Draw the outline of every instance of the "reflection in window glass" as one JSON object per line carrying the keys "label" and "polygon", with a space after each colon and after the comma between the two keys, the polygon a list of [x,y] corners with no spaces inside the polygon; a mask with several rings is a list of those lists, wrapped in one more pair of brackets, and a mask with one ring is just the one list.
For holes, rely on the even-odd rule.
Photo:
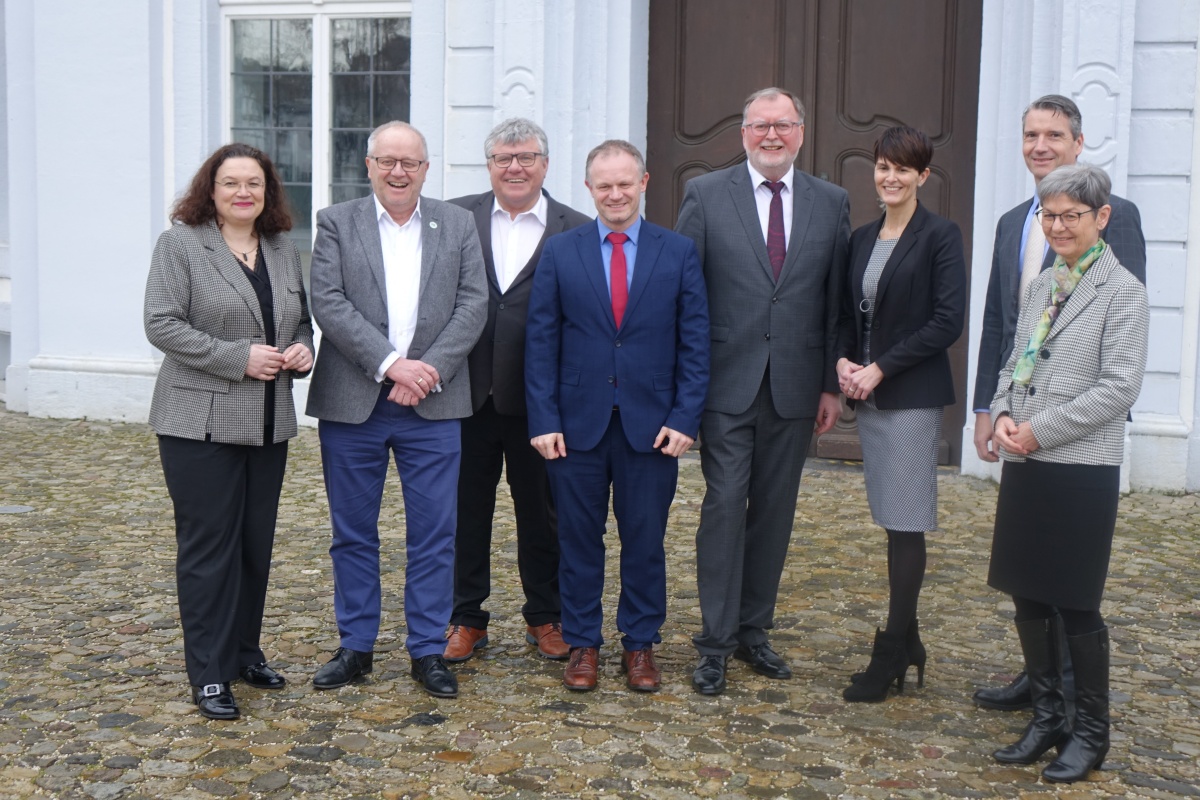
{"label": "reflection in window glass", "polygon": [[294,225],[291,234],[302,254],[306,276],[311,255],[312,171],[312,19],[238,19],[232,21],[232,113],[231,140],[253,145],[268,153],[278,169],[290,203]]}
{"label": "reflection in window glass", "polygon": [[409,121],[409,87],[411,64],[411,20],[407,18],[382,19],[336,19],[331,21],[332,56],[331,69],[331,175],[330,196],[333,203],[365,196],[370,192],[365,166],[366,141],[371,130],[378,125],[391,120]]}

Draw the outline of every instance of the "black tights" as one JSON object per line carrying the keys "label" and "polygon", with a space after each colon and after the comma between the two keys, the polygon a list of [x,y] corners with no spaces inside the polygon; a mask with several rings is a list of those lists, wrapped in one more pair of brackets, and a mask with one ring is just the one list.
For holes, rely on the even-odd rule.
{"label": "black tights", "polygon": [[1059,608],[1026,598],[1014,596],[1013,600],[1015,608],[1015,622],[1019,623],[1036,619],[1047,619],[1053,617],[1056,613],[1062,617],[1064,633],[1068,636],[1077,636],[1095,632],[1105,627],[1099,609],[1077,609]]}
{"label": "black tights", "polygon": [[887,530],[888,544],[888,568],[890,595],[886,633],[896,636],[904,636],[910,624],[916,617],[918,600],[926,567],[926,544],[924,532],[903,532]]}

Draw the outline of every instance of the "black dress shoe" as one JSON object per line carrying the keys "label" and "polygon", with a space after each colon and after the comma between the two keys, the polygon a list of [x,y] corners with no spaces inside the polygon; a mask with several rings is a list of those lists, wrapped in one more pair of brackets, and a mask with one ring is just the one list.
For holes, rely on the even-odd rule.
{"label": "black dress shoe", "polygon": [[287,680],[268,666],[266,661],[243,667],[239,670],[239,674],[244,683],[255,688],[273,690],[282,689],[286,686]]}
{"label": "black dress shoe", "polygon": [[313,681],[314,688],[322,690],[337,688],[348,684],[361,678],[372,671],[373,653],[356,651],[345,648],[339,647],[330,661],[320,668],[315,675]]}
{"label": "black dress shoe", "polygon": [[1009,711],[1026,709],[1032,707],[1032,699],[1030,682],[1026,672],[1022,672],[1006,686],[998,687],[981,688],[974,693],[973,698],[976,705],[1002,711]]}
{"label": "black dress shoe", "polygon": [[715,655],[702,655],[693,674],[693,686],[695,691],[703,695],[713,696],[721,694],[726,689],[726,657]]}
{"label": "black dress shoe", "polygon": [[232,720],[240,718],[240,711],[232,694],[228,683],[221,683],[192,688],[192,697],[200,712],[206,718],[217,720]]}
{"label": "black dress shoe", "polygon": [[419,658],[412,659],[411,676],[423,685],[426,692],[436,697],[451,698],[457,697],[458,687],[456,676],[449,668],[442,655],[433,654]]}
{"label": "black dress shoe", "polygon": [[785,661],[773,651],[769,644],[764,642],[757,645],[749,646],[741,645],[734,651],[734,657],[749,664],[755,673],[774,679],[791,679],[792,671]]}

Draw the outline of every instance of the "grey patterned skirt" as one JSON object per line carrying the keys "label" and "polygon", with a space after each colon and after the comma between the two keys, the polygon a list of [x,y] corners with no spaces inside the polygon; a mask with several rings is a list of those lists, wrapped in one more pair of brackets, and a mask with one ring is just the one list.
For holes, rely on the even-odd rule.
{"label": "grey patterned skirt", "polygon": [[856,404],[858,427],[864,462],[864,474],[869,504],[875,523],[891,531],[923,532],[937,529],[937,457],[944,411],[943,407],[882,410],[876,408],[872,399]]}

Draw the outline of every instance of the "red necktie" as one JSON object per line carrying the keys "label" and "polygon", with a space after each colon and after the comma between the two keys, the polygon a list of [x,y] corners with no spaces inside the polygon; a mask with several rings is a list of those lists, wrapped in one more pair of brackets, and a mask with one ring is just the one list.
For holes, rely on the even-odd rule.
{"label": "red necktie", "polygon": [[627,302],[627,268],[623,245],[629,238],[625,233],[610,232],[606,238],[612,245],[612,253],[610,263],[610,287],[612,308],[615,325],[620,328]]}
{"label": "red necktie", "polygon": [[774,279],[778,281],[786,254],[786,245],[781,192],[785,185],[782,181],[763,181],[764,185],[772,192],[772,198],[770,204],[766,246],[773,273]]}

